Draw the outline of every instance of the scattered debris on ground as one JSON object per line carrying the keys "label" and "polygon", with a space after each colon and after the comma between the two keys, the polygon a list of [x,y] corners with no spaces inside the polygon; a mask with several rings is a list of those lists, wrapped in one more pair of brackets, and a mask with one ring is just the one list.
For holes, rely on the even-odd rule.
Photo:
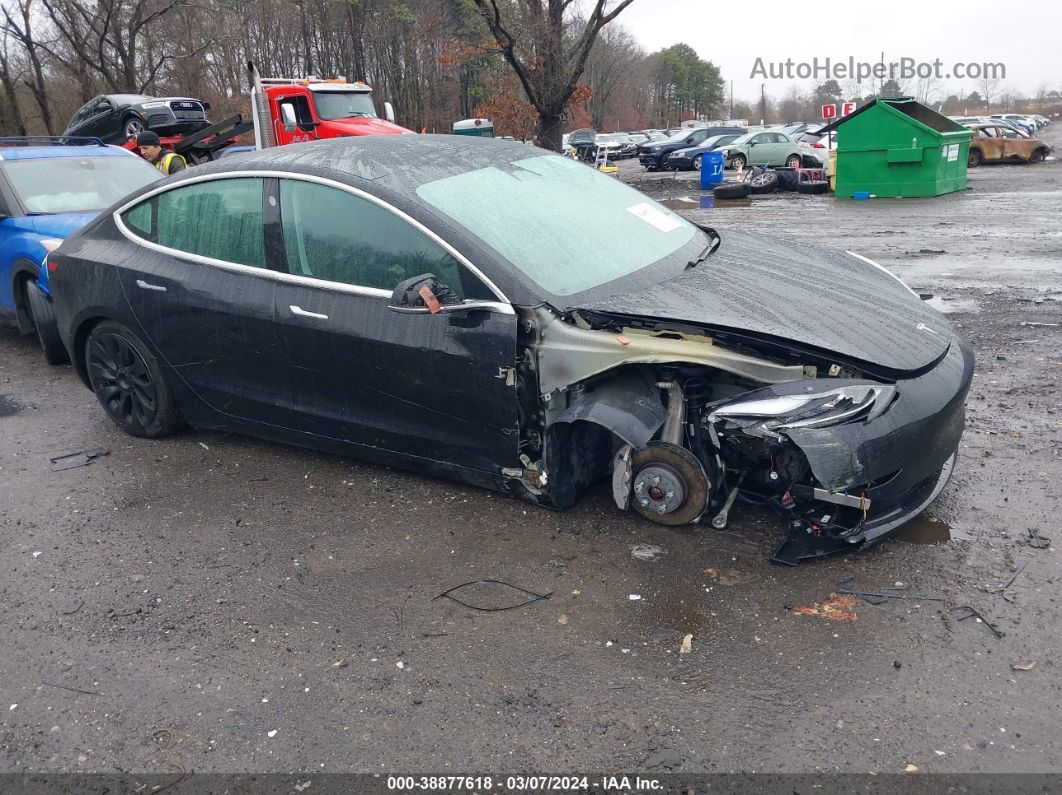
{"label": "scattered debris on ground", "polygon": [[80,467],[86,465],[96,458],[107,455],[111,452],[107,449],[98,447],[76,452],[53,457],[49,459],[52,471],[60,471]]}
{"label": "scattered debris on ground", "polygon": [[1036,549],[1048,549],[1051,545],[1051,539],[1042,534],[1039,528],[1029,528],[1027,540],[1028,545]]}
{"label": "scattered debris on ground", "polygon": [[644,561],[652,561],[667,553],[661,547],[649,544],[636,544],[631,547],[631,555],[635,558]]}
{"label": "scattered debris on ground", "polygon": [[[552,591],[544,594],[540,594],[503,581],[492,579],[480,579],[463,583],[453,587],[433,597],[433,601],[442,598],[446,598],[458,604],[471,609],[483,612],[497,612],[515,609],[527,606],[538,601],[548,599],[553,595]],[[496,585],[522,593],[530,598],[513,604],[498,606],[486,606],[473,604],[462,600],[453,595],[457,591],[478,585]]]}
{"label": "scattered debris on ground", "polygon": [[962,621],[972,617],[976,619],[977,623],[984,623],[996,637],[997,639],[1001,639],[1006,635],[996,625],[991,622],[976,608],[970,605],[957,605],[950,608],[950,611],[956,611],[963,610],[967,611],[965,615],[959,616],[957,620]]}
{"label": "scattered debris on ground", "polygon": [[808,606],[797,606],[789,608],[789,612],[795,615],[818,617],[836,621],[849,621],[853,622],[858,619],[854,609],[857,601],[856,597],[852,595],[845,595],[831,594],[830,598],[818,603]]}

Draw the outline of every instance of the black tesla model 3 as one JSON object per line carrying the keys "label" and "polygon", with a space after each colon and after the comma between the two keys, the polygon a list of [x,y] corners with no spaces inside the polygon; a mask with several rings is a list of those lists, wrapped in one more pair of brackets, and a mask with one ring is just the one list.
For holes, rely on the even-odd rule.
{"label": "black tesla model 3", "polygon": [[274,148],[203,166],[129,197],[67,240],[49,259],[56,313],[76,370],[113,420],[136,437],[164,437],[183,426],[224,429],[417,469],[504,491],[556,508],[568,508],[588,486],[608,477],[616,504],[666,526],[702,522],[724,527],[736,495],[775,508],[784,527],[778,562],[868,545],[922,510],[948,481],[964,425],[964,401],[973,373],[973,355],[945,319],[885,269],[858,255],[759,235],[700,228],[627,186],[576,161],[513,142],[445,136],[375,136]]}

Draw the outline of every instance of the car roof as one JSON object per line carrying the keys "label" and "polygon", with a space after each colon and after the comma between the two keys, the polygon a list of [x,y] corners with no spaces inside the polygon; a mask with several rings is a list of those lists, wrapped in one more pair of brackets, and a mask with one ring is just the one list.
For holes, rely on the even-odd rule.
{"label": "car roof", "polygon": [[77,146],[5,146],[0,140],[0,160],[5,161],[63,158],[108,157],[136,156],[127,150],[117,147],[93,145]]}
{"label": "car roof", "polygon": [[366,182],[373,182],[386,189],[416,201],[416,189],[426,183],[491,166],[506,168],[511,161],[554,153],[516,141],[445,134],[411,135],[410,134],[361,136],[314,141],[248,152],[236,162],[222,160],[197,166],[189,175],[197,177],[234,170],[281,170],[322,176],[363,188]]}

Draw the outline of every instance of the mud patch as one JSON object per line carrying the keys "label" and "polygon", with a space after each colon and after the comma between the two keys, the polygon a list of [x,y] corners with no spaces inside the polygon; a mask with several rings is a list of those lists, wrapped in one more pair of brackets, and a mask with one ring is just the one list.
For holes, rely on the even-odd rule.
{"label": "mud patch", "polygon": [[27,406],[11,397],[0,393],[0,418],[14,415],[24,410]]}
{"label": "mud patch", "polygon": [[922,514],[898,528],[892,535],[895,540],[912,544],[939,544],[949,542],[952,538],[951,529],[949,525],[935,517]]}
{"label": "mud patch", "polygon": [[751,583],[757,581],[760,577],[749,572],[743,572],[737,569],[719,569],[710,567],[705,569],[705,574],[714,581],[720,585],[725,586],[731,586]]}

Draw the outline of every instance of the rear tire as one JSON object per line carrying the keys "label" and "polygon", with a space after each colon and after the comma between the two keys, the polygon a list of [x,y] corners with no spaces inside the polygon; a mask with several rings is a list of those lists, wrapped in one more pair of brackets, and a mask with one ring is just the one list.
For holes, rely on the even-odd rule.
{"label": "rear tire", "polygon": [[129,116],[123,123],[123,132],[126,139],[135,138],[138,134],[146,129],[144,122],[138,116]]}
{"label": "rear tire", "polygon": [[751,193],[751,186],[746,182],[730,183],[713,188],[713,197],[717,199],[732,199],[747,198]]}
{"label": "rear tire", "polygon": [[85,345],[85,365],[92,389],[109,417],[128,434],[143,438],[160,438],[174,433],[183,423],[178,407],[157,361],[143,342],[127,326],[111,321],[105,321],[92,328]]}
{"label": "rear tire", "polygon": [[974,168],[980,166],[984,161],[983,155],[981,151],[977,149],[970,149],[968,155],[968,168]]}
{"label": "rear tire", "polygon": [[25,295],[27,308],[35,328],[38,339],[46,362],[54,366],[68,364],[70,360],[69,355],[62,342],[58,330],[57,322],[52,304],[39,290],[35,280],[29,280],[25,285]]}

